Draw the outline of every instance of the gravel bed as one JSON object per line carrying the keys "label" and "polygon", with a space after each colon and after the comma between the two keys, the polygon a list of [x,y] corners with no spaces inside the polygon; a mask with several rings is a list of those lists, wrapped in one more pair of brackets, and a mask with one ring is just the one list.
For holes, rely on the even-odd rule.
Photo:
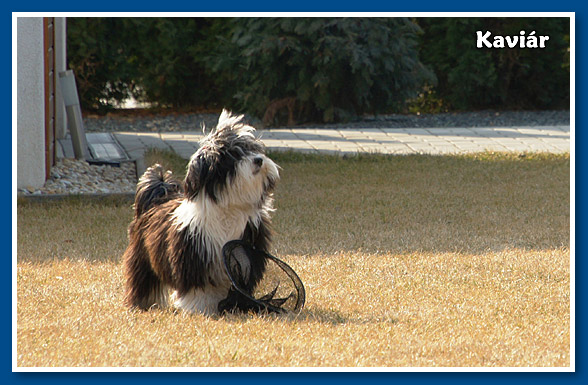
{"label": "gravel bed", "polygon": [[327,128],[358,128],[362,127],[371,128],[451,128],[492,127],[537,126],[570,125],[570,111],[478,111],[476,112],[406,115],[396,114],[366,117],[361,120],[344,123],[340,123],[320,126]]}
{"label": "gravel bed", "polygon": [[119,131],[142,132],[163,132],[186,131],[202,131],[202,127],[211,128],[215,127],[218,120],[219,114],[168,114],[157,116],[112,116],[98,117],[94,116],[88,117],[84,117],[84,126],[86,132],[108,132]]}
{"label": "gravel bed", "polygon": [[121,163],[120,167],[116,167],[108,165],[91,165],[85,161],[64,158],[59,160],[57,164],[51,169],[51,175],[42,188],[38,189],[31,187],[23,188],[18,190],[19,195],[25,195],[86,194],[135,193],[137,180],[135,166],[134,162],[129,162]]}
{"label": "gravel bed", "polygon": [[[570,112],[566,110],[552,111],[484,111],[457,113],[410,115],[395,114],[372,116],[365,116],[361,119],[344,123],[328,124],[308,124],[297,127],[328,128],[431,128],[474,127],[548,126],[553,125],[570,125]],[[218,119],[218,114],[170,114],[159,116],[122,116],[90,117],[84,118],[86,132],[101,132],[124,131],[145,132],[202,131],[203,124],[208,128],[214,127]],[[255,127],[261,127],[259,120],[248,118],[249,122]]]}

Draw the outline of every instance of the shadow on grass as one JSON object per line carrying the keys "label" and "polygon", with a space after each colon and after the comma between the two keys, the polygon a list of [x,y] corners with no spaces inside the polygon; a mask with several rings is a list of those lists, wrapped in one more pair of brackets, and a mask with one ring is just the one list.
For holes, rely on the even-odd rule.
{"label": "shadow on grass", "polygon": [[[387,316],[382,317],[374,316],[366,316],[355,314],[347,314],[335,309],[328,309],[320,307],[310,307],[304,309],[299,313],[289,313],[278,315],[272,315],[272,317],[284,319],[289,321],[300,322],[314,322],[322,324],[329,324],[334,326],[350,324],[354,324],[387,323],[397,324],[398,320]],[[254,317],[258,315],[249,315],[248,316]]]}
{"label": "shadow on grass", "polygon": [[289,315],[293,320],[300,321],[304,321],[317,322],[327,324],[337,325],[346,324],[350,322],[350,317],[347,315],[337,310],[320,308],[313,307],[311,308],[303,309],[300,313],[296,314]]}
{"label": "shadow on grass", "polygon": [[351,324],[362,324],[379,323],[384,322],[393,324],[398,322],[398,320],[387,316],[382,317],[374,316],[360,316],[356,314],[346,314],[340,311],[332,309],[317,308],[313,307],[308,309],[303,309],[299,314],[291,315],[292,319],[298,321],[305,321],[316,322],[324,324],[338,325]]}
{"label": "shadow on grass", "polygon": [[417,252],[458,252],[475,253],[512,248],[533,249],[549,249],[569,244],[570,188],[570,154],[520,153],[480,153],[475,154],[448,156],[419,155],[397,156],[360,154],[356,156],[344,157],[297,154],[273,154],[282,171],[275,196],[277,210],[273,218],[276,231],[274,246],[280,255],[297,255],[330,254],[343,251],[406,253]]}
{"label": "shadow on grass", "polygon": [[[265,318],[270,320],[292,322],[310,322],[324,324],[329,324],[334,326],[350,324],[390,323],[394,324],[399,321],[389,316],[380,317],[374,316],[363,316],[346,314],[338,310],[313,307],[304,309],[298,313],[285,313],[279,314],[273,313],[269,314],[265,313],[227,313],[220,315],[210,316],[214,319],[234,323],[243,323],[260,317]],[[183,314],[180,312],[175,312],[177,314]],[[163,310],[168,311],[174,312],[172,310]]]}
{"label": "shadow on grass", "polygon": [[[343,251],[369,253],[455,252],[476,253],[516,248],[525,249],[549,249],[569,245],[570,225],[570,154],[515,154],[485,153],[469,155],[443,156],[412,155],[408,156],[376,155],[332,156],[291,153],[270,154],[282,166],[281,177],[275,193],[276,211],[273,215],[274,240],[273,247],[277,255],[328,255]],[[36,202],[23,198],[18,198],[18,260],[34,262],[59,259],[118,260],[127,246],[127,228],[132,218],[132,194],[124,196],[96,197],[81,196]],[[187,163],[172,153],[151,151],[149,163],[160,162],[175,170],[179,179]]]}

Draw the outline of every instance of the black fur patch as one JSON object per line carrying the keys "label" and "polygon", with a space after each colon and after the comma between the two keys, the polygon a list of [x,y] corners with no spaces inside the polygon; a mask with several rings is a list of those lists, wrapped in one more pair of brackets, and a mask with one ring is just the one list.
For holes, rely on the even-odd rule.
{"label": "black fur patch", "polygon": [[169,200],[173,198],[182,196],[183,192],[181,184],[173,178],[171,171],[166,172],[161,165],[156,164],[148,168],[138,182],[137,187],[134,207],[135,209],[135,217],[138,217],[155,205]]}

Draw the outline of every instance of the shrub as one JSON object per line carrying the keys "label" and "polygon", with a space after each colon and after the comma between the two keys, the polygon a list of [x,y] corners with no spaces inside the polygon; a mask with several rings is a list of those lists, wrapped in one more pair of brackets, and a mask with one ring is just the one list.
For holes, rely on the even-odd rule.
{"label": "shrub", "polygon": [[127,36],[129,32],[124,26],[123,20],[116,18],[67,18],[68,65],[75,72],[79,96],[82,106],[87,109],[103,109],[127,98],[132,94],[136,93],[136,67],[133,62],[133,56],[128,53],[133,50],[130,45],[134,42]]}
{"label": "shrub", "polygon": [[[538,109],[569,107],[569,72],[566,68],[566,59],[569,67],[568,47],[569,18],[424,18],[416,20],[425,32],[422,36],[420,58],[433,69],[438,79],[436,93],[454,108],[461,109],[484,108],[515,108]],[[513,36],[523,30],[527,32],[536,31],[536,35],[546,35],[551,36],[545,49],[513,48],[515,49],[476,48],[476,34],[478,30],[491,31],[492,35]]]}
{"label": "shrub", "polygon": [[425,81],[434,82],[434,76],[418,60],[417,34],[421,31],[417,25],[405,18],[241,18],[227,21],[223,31],[214,43],[216,50],[205,59],[206,67],[216,75],[222,89],[230,91],[234,106],[264,119],[268,125],[288,108],[290,123],[312,120],[331,121],[343,119],[368,112],[376,113],[400,108],[408,97],[414,97]]}
{"label": "shrub", "polygon": [[[68,65],[75,71],[82,106],[86,109],[103,109],[112,107],[132,95],[140,100],[172,107],[227,106],[265,119],[266,124],[342,120],[361,114],[404,111],[437,112],[457,109],[506,108],[544,109],[569,107],[569,18],[379,18],[68,18]],[[550,36],[546,49],[477,49],[476,30],[491,31],[493,35],[517,35],[522,30]]]}
{"label": "shrub", "polygon": [[134,54],[137,65],[137,81],[143,91],[141,99],[163,105],[169,105],[175,107],[199,106],[218,99],[216,89],[212,81],[205,72],[202,63],[198,58],[200,51],[198,47],[204,39],[212,20],[204,18],[135,18],[126,20],[127,28],[135,31],[137,41]]}
{"label": "shrub", "polygon": [[68,18],[68,38],[69,66],[75,71],[82,106],[87,109],[103,109],[111,107],[125,100],[131,95],[140,100],[176,107],[202,105],[218,98],[213,84],[204,72],[204,68],[194,56],[198,51],[195,47],[204,40],[202,35],[212,20],[203,18]]}

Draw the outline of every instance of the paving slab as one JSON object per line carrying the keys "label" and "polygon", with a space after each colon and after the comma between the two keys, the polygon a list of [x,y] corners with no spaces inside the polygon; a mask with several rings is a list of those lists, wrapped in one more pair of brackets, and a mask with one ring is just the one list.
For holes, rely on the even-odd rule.
{"label": "paving slab", "polygon": [[[468,153],[490,151],[525,152],[543,151],[555,153],[570,152],[570,126],[542,126],[540,127],[502,127],[414,128],[342,128],[338,129],[296,128],[285,128],[260,130],[255,133],[271,151],[295,151],[309,153],[348,154],[361,153],[408,154],[415,153],[438,154]],[[124,156],[129,159],[141,159],[146,149],[153,148],[172,150],[187,159],[197,150],[203,134],[192,131],[182,132],[136,132],[90,133],[86,134],[91,152],[95,157],[117,157]],[[74,157],[70,138],[58,140],[57,150],[58,156]]]}

